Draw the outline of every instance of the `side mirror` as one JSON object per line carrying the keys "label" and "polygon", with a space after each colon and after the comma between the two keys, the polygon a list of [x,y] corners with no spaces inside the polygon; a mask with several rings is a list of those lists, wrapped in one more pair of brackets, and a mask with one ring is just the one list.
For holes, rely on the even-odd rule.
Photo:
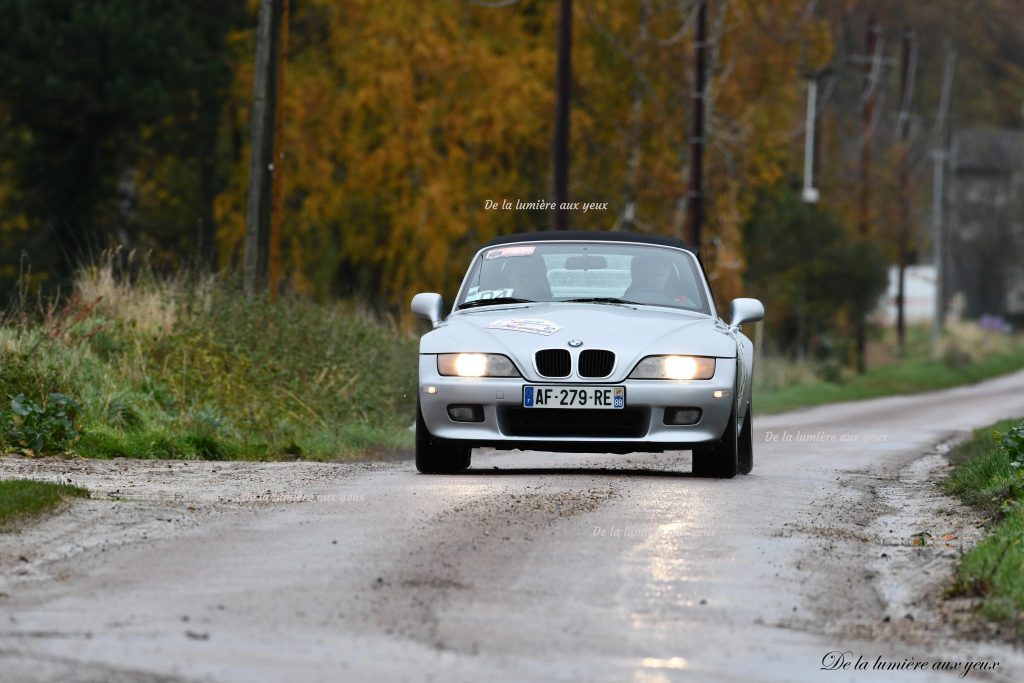
{"label": "side mirror", "polygon": [[412,298],[411,306],[412,313],[418,317],[426,319],[435,327],[441,321],[443,306],[443,300],[441,295],[437,293],[419,293]]}
{"label": "side mirror", "polygon": [[751,298],[737,298],[732,301],[730,305],[730,327],[736,328],[745,323],[750,322],[755,322],[763,320],[765,313],[763,304],[759,300]]}

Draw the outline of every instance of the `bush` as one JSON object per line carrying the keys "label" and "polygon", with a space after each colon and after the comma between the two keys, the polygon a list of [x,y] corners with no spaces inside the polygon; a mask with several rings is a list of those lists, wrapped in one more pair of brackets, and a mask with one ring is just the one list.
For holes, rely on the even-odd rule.
{"label": "bush", "polygon": [[994,436],[998,446],[1002,448],[1011,460],[1020,461],[1024,458],[1024,422],[1008,429],[1005,433],[996,432]]}
{"label": "bush", "polygon": [[1006,456],[1010,470],[1006,498],[1001,507],[1001,511],[1006,514],[1012,511],[1021,509],[1024,504],[1024,422],[1011,428],[1005,433],[996,433],[995,437],[999,446]]}
{"label": "bush", "polygon": [[79,405],[69,397],[58,393],[51,393],[43,404],[39,404],[20,394],[11,398],[9,410],[3,420],[3,440],[8,444],[27,449],[37,453],[52,453],[65,451],[80,436],[76,424],[80,410]]}

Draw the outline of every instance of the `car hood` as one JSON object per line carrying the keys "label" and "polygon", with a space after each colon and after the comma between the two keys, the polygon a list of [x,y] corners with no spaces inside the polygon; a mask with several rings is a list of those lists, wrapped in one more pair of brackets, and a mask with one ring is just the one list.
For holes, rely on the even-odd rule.
{"label": "car hood", "polygon": [[[420,352],[425,354],[459,352],[501,353],[517,361],[520,368],[532,367],[531,358],[536,350],[551,348],[569,348],[569,340],[581,340],[581,349],[607,349],[615,352],[619,358],[618,367],[632,366],[647,354],[687,354],[731,358],[736,356],[736,336],[720,319],[689,312],[653,307],[600,304],[541,303],[523,306],[504,306],[454,313],[421,339]],[[502,329],[502,327],[524,327],[528,329]]]}

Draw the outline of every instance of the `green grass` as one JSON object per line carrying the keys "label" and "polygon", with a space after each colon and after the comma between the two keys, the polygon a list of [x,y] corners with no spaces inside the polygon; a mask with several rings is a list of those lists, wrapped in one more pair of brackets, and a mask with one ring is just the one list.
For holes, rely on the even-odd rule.
{"label": "green grass", "polygon": [[1024,424],[1019,419],[999,423],[988,428],[976,431],[970,440],[958,446],[951,454],[951,459],[960,465],[942,484],[944,490],[989,515],[992,522],[990,533],[964,556],[958,568],[954,593],[978,596],[982,599],[981,613],[988,618],[1013,624],[1020,633],[1024,634],[1024,464],[1024,449],[1019,441],[1015,444],[993,438],[993,431],[1003,435],[1015,425],[1024,432]]}
{"label": "green grass", "polygon": [[[57,307],[0,321],[0,453],[27,450],[48,453],[70,452],[89,457],[270,460],[284,457],[328,460],[361,457],[368,452],[404,450],[413,446],[408,428],[415,418],[417,342],[393,323],[359,311],[350,303],[320,303],[301,296],[284,297],[276,303],[263,298],[250,301],[231,283],[158,279],[147,275],[115,280],[109,268],[85,270],[79,279],[76,295]],[[69,438],[43,440],[26,438],[55,423],[55,393],[75,402],[74,430]],[[10,401],[15,396],[41,410],[24,418]]]}
{"label": "green grass", "polygon": [[[0,321],[0,453],[75,454],[90,457],[275,460],[279,458],[325,460],[348,459],[411,449],[413,440],[408,428],[415,418],[417,341],[392,321],[360,312],[352,302],[321,303],[302,296],[249,300],[230,282],[209,279],[159,278],[139,268],[115,277],[115,269],[109,264],[82,270],[73,296],[35,311],[20,310]],[[855,377],[834,363],[816,366],[769,358],[758,363],[756,410],[763,415],[821,403],[936,389],[975,381],[1024,367],[1024,343],[1010,336],[991,334],[966,324],[951,325],[940,361],[930,359],[927,329],[909,329],[908,358]],[[881,330],[873,342],[890,350],[894,343]]]}
{"label": "green grass", "polygon": [[995,433],[1004,434],[1013,426],[1020,424],[1021,419],[1008,419],[974,431],[971,438],[959,444],[950,451],[947,457],[958,468],[942,483],[945,491],[960,498],[969,505],[983,510],[988,514],[995,514],[1008,488],[1011,473],[1009,452],[998,448],[994,437]]}
{"label": "green grass", "polygon": [[[772,414],[826,403],[873,398],[941,389],[980,381],[1024,368],[1024,346],[1017,344],[1010,350],[975,359],[955,363],[926,357],[914,357],[889,365],[870,369],[862,375],[842,376],[836,381],[813,378],[781,386],[756,391],[756,409],[759,414]],[[765,359],[763,363],[771,363],[773,359]]]}
{"label": "green grass", "polygon": [[79,487],[29,480],[0,480],[0,524],[20,516],[34,514],[54,509],[67,497],[89,497],[89,491]]}

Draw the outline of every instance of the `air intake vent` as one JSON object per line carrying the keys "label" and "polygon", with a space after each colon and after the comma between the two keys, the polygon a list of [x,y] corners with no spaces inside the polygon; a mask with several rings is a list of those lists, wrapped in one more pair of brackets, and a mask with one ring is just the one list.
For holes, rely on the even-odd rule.
{"label": "air intake vent", "polygon": [[569,376],[571,369],[571,357],[569,351],[564,349],[544,349],[536,352],[535,358],[538,371],[542,376],[559,378]]}
{"label": "air intake vent", "polygon": [[650,420],[649,410],[630,408],[615,410],[504,408],[498,413],[503,433],[510,436],[527,437],[635,438],[642,438],[647,434]]}
{"label": "air intake vent", "polygon": [[580,353],[578,372],[581,377],[596,378],[607,377],[612,371],[615,361],[615,357],[614,353],[606,350],[585,350]]}

